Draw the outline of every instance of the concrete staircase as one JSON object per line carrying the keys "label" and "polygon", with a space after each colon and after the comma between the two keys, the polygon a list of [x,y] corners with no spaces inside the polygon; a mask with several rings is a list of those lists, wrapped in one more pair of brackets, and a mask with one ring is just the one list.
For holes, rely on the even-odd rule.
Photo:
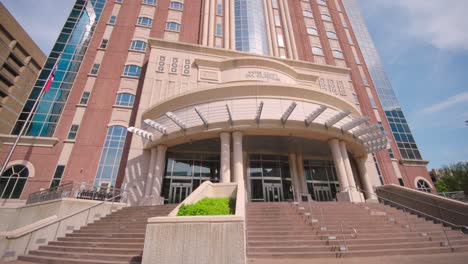
{"label": "concrete staircase", "polygon": [[146,227],[146,222],[148,218],[158,216],[167,216],[177,205],[161,205],[157,206],[150,206],[128,207],[114,213],[67,235],[58,239],[45,246],[40,246],[38,250],[31,250],[28,255],[19,256],[18,260],[39,263],[65,264],[92,263],[98,263],[102,264],[106,263],[141,263]]}
{"label": "concrete staircase", "polygon": [[[331,202],[303,203],[296,205],[289,203],[248,203],[247,208],[247,253],[249,259],[275,258],[321,258],[362,257],[443,253],[456,252],[468,252],[468,236],[457,230],[454,230],[385,205],[369,203],[360,204]],[[447,243],[446,234],[449,239]]]}

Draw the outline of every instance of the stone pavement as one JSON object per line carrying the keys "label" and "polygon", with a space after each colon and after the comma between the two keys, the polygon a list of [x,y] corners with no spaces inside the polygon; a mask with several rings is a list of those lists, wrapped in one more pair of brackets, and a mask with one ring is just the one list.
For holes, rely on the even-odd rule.
{"label": "stone pavement", "polygon": [[302,259],[298,258],[290,259],[252,259],[248,260],[248,264],[363,264],[367,263],[390,264],[464,264],[468,263],[468,252],[464,252],[462,253],[447,253],[441,254],[419,255],[404,255],[390,256],[368,257],[344,258],[324,258]]}

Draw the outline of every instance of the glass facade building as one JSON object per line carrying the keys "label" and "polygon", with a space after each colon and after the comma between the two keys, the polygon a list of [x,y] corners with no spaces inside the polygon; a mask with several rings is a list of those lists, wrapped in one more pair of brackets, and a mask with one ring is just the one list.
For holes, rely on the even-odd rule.
{"label": "glass facade building", "polygon": [[95,28],[105,4],[106,0],[77,0],[55,44],[50,54],[20,115],[11,133],[15,135],[19,133],[41,92],[47,79],[58,59],[61,58],[57,65],[57,70],[50,90],[43,95],[29,124],[25,134],[29,136],[52,137],[71,90],[77,74],[85,55],[94,32]]}
{"label": "glass facade building", "polygon": [[266,32],[265,9],[263,0],[235,0],[235,30],[236,50],[248,52],[257,54],[268,55],[269,52]]}
{"label": "glass facade building", "polygon": [[400,152],[402,158],[412,160],[422,160],[422,158],[403,112],[389,80],[385,72],[384,68],[360,10],[358,5],[357,0],[342,1],[351,23],[355,35],[369,71],[384,111],[392,131],[395,140]]}

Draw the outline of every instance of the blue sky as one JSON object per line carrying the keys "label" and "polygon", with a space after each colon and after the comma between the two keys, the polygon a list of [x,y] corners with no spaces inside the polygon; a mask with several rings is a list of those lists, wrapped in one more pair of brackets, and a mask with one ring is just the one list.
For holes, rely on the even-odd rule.
{"label": "blue sky", "polygon": [[[359,0],[364,16],[393,86],[404,110],[424,159],[431,161],[428,168],[437,168],[442,165],[462,160],[468,160],[468,127],[463,122],[468,119],[468,35],[466,31],[468,24],[466,13],[468,6],[468,0],[450,0],[450,6],[439,0]],[[46,54],[48,54],[75,0],[1,0]]]}

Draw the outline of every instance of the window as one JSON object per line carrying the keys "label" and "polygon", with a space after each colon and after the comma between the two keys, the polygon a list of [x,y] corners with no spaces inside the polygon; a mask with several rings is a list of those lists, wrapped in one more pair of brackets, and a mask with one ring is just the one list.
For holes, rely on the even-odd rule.
{"label": "window", "polygon": [[113,25],[115,25],[116,21],[116,17],[117,16],[113,15],[109,18],[108,24]]}
{"label": "window", "polygon": [[338,50],[332,50],[332,53],[335,58],[343,59],[344,57],[342,51]]}
{"label": "window", "polygon": [[328,38],[333,39],[338,39],[336,32],[332,31],[327,31],[326,33]]}
{"label": "window", "polygon": [[148,27],[152,26],[152,19],[145,17],[139,17],[137,23],[138,25],[143,26],[148,26]]}
{"label": "window", "polygon": [[223,14],[222,4],[217,4],[216,11],[216,15],[218,16],[222,16]]}
{"label": "window", "polygon": [[143,0],[143,3],[149,5],[156,5],[156,0]]}
{"label": "window", "polygon": [[175,22],[167,22],[166,25],[166,30],[176,31],[180,31],[180,24]]}
{"label": "window", "polygon": [[307,27],[307,32],[309,35],[313,35],[318,36],[318,32],[316,28],[311,27]]}
{"label": "window", "polygon": [[317,0],[317,3],[321,5],[327,5],[327,4],[326,0]]}
{"label": "window", "polygon": [[0,181],[0,194],[2,199],[19,199],[26,182],[29,175],[29,171],[26,166],[18,164],[19,165],[14,165],[6,169],[1,176]]}
{"label": "window", "polygon": [[283,47],[285,46],[283,36],[281,35],[277,35],[278,45],[279,47]]}
{"label": "window", "polygon": [[174,1],[171,1],[170,4],[170,8],[172,9],[179,10],[183,10],[183,3],[178,2]]}
{"label": "window", "polygon": [[278,1],[276,0],[272,0],[272,4],[273,8],[278,9]]}
{"label": "window", "polygon": [[322,48],[315,46],[313,47],[312,48],[312,53],[315,55],[325,56],[324,55]]}
{"label": "window", "polygon": [[417,189],[421,191],[431,193],[432,190],[431,189],[430,184],[426,181],[421,179],[417,181]]}
{"label": "window", "polygon": [[84,91],[80,100],[79,104],[87,105],[89,99],[90,93],[91,92],[85,91],[85,93]]}
{"label": "window", "polygon": [[95,65],[94,63],[90,72],[91,75],[97,75],[99,71],[100,65],[99,63],[95,63]]}
{"label": "window", "polygon": [[369,97],[372,108],[377,109],[378,108],[374,99],[375,98]]}
{"label": "window", "polygon": [[402,178],[398,178],[398,179],[400,186],[405,186],[404,183],[403,179]]}
{"label": "window", "polygon": [[64,165],[58,165],[55,172],[49,188],[54,188],[60,185],[60,184],[63,174],[65,167]]}
{"label": "window", "polygon": [[141,51],[146,51],[147,45],[148,44],[144,41],[138,40],[135,40],[131,41],[130,49],[132,50]]}
{"label": "window", "polygon": [[75,140],[76,138],[77,132],[79,128],[79,125],[75,124],[73,124],[70,129],[68,134],[67,139],[71,140]]}
{"label": "window", "polygon": [[104,49],[106,49],[108,44],[108,39],[102,39],[101,43],[99,48]]}
{"label": "window", "polygon": [[326,21],[331,22],[332,20],[330,15],[326,14],[322,14],[321,16],[323,21]]}
{"label": "window", "polygon": [[222,37],[222,29],[223,29],[221,24],[219,23],[217,23],[216,26],[216,36],[218,37]]}
{"label": "window", "polygon": [[140,67],[136,65],[125,65],[124,71],[123,74],[124,76],[133,77],[139,77],[141,73],[141,67]]}
{"label": "window", "polygon": [[101,156],[95,180],[95,185],[99,185],[101,181],[102,182],[111,182],[111,185],[115,186],[115,182],[117,175],[121,159],[124,144],[127,132],[127,128],[122,126],[112,126],[109,127]]}
{"label": "window", "polygon": [[311,11],[307,10],[303,10],[303,15],[304,17],[313,18],[313,15]]}
{"label": "window", "polygon": [[117,96],[115,104],[119,106],[127,106],[132,107],[134,103],[135,96],[131,94],[127,93],[119,93]]}
{"label": "window", "polygon": [[123,0],[115,0],[116,3],[123,3]]}
{"label": "window", "polygon": [[281,20],[280,15],[277,14],[274,16],[275,26],[281,26]]}

